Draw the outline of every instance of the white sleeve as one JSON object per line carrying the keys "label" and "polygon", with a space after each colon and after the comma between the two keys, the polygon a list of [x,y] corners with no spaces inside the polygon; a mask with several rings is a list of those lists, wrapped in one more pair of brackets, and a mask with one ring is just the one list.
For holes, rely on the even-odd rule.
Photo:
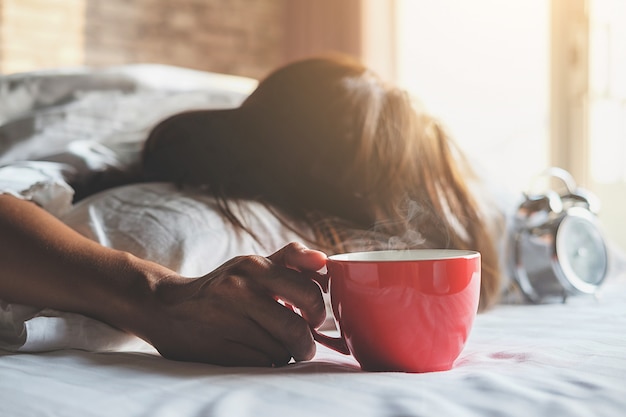
{"label": "white sleeve", "polygon": [[[36,162],[26,161],[0,167],[0,194],[10,194],[22,199],[32,201],[57,217],[61,216],[71,208],[74,191],[65,181],[65,177],[71,173],[71,168],[63,164],[48,162]],[[6,303],[0,299],[0,349],[11,350],[20,349],[25,344],[27,337],[27,322],[38,314],[41,309],[35,307]]]}
{"label": "white sleeve", "polygon": [[71,208],[74,191],[72,187],[67,183],[66,179],[73,174],[73,168],[65,164],[53,162],[37,161],[23,161],[0,167],[0,193],[10,194],[20,198],[34,202],[52,214],[58,217],[62,215]]}
{"label": "white sleeve", "polygon": [[[72,348],[96,351],[105,351],[123,349],[144,350],[149,347],[144,341],[101,322],[76,314],[66,313],[24,305],[12,304],[0,300],[0,350],[32,352]],[[71,210],[74,191],[66,181],[75,176],[75,170],[69,165],[55,162],[35,161],[23,161],[0,167],[0,194],[5,193],[34,202],[53,215],[60,218]]]}

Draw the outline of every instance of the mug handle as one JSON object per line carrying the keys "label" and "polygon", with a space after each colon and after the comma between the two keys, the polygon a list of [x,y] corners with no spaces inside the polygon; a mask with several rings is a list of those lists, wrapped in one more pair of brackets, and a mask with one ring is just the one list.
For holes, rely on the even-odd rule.
{"label": "mug handle", "polygon": [[[319,332],[311,326],[311,330],[314,340],[325,346],[338,352],[346,355],[350,355],[351,353],[343,336],[337,338],[325,335]],[[325,274],[321,276],[321,279],[314,279],[320,286],[323,292],[328,293],[328,291],[330,276],[329,274]]]}
{"label": "mug handle", "polygon": [[325,335],[312,328],[311,329],[314,340],[325,346],[345,355],[350,355],[351,353],[343,337],[337,338]]}

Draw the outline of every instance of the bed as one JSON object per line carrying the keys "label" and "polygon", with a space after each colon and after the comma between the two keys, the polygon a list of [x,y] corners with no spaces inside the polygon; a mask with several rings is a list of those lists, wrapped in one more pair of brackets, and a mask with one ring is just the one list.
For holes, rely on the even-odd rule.
{"label": "bed", "polygon": [[[613,248],[611,274],[596,296],[570,297],[566,302],[535,305],[523,303],[502,304],[477,317],[466,347],[451,371],[416,374],[389,372],[363,373],[354,359],[319,345],[315,359],[278,368],[230,368],[165,360],[147,343],[84,316],[0,302],[0,416],[309,416],[332,415],[384,416],[619,416],[626,410],[626,266],[622,252]],[[161,183],[124,186],[72,204],[73,190],[67,184],[68,179],[108,181],[130,171],[149,129],[163,117],[183,109],[236,107],[256,85],[255,80],[159,65],[134,65],[97,70],[76,68],[0,77],[0,188],[34,200],[78,230],[102,244],[121,247],[191,275],[197,275],[238,254],[270,253],[296,237],[261,206],[250,203],[240,212],[267,236],[263,243],[237,236],[216,216],[205,216],[215,208],[215,202],[193,190],[180,190]],[[206,232],[199,240],[187,239],[179,252],[158,250],[181,240],[184,229],[158,236],[132,226],[135,218],[161,218],[184,208],[186,213],[203,212],[202,221],[193,226]],[[146,206],[129,209],[124,196],[145,196]],[[202,243],[221,248],[207,257],[194,252]],[[125,223],[113,219],[107,214],[122,209],[129,210]],[[326,333],[337,334],[328,322]],[[163,200],[164,193],[176,197]]]}

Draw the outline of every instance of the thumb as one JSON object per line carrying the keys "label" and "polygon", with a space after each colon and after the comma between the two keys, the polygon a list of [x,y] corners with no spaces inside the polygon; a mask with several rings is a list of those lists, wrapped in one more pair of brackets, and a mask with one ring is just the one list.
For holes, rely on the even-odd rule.
{"label": "thumb", "polygon": [[310,249],[301,243],[297,242],[292,242],[282,248],[267,258],[273,262],[291,269],[294,269],[300,271],[317,271],[323,268],[326,264],[327,256],[323,252]]}

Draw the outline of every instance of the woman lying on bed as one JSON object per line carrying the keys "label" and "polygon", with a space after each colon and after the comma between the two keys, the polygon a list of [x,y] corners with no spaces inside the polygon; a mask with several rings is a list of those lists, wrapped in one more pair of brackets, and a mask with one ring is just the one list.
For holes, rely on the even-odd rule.
{"label": "woman lying on bed", "polygon": [[[237,257],[193,280],[170,268],[119,247],[97,243],[32,202],[9,194],[0,194],[0,297],[2,301],[84,314],[143,338],[167,358],[231,365],[277,366],[314,357],[315,345],[309,329],[321,325],[325,316],[324,301],[317,281],[327,253],[355,250],[416,247],[473,249],[482,252],[483,268],[480,309],[493,305],[500,290],[498,260],[494,243],[494,231],[477,197],[479,184],[439,123],[418,110],[405,92],[386,84],[361,65],[343,57],[302,60],[279,69],[266,78],[238,109],[179,113],[156,126],[145,143],[141,176],[136,182],[173,190],[172,183],[214,199],[221,215],[240,233],[262,241],[261,231],[237,207],[252,200],[264,206],[303,243],[291,243],[276,252]],[[302,317],[279,303],[280,298],[299,308]],[[127,190],[125,199],[143,198]],[[199,245],[207,253],[221,249]],[[120,208],[116,214],[122,222],[126,213]],[[161,250],[181,250],[181,245]],[[147,226],[138,218],[138,229]]]}

